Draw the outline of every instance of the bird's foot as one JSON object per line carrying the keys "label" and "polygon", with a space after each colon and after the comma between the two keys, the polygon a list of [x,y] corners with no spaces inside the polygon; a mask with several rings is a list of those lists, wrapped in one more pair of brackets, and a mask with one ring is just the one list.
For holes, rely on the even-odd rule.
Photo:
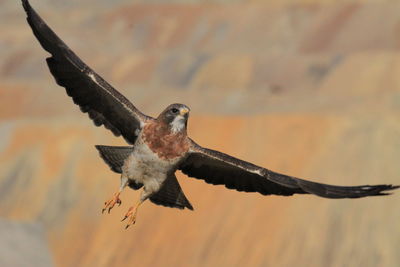
{"label": "bird's foot", "polygon": [[125,215],[123,219],[120,221],[123,221],[127,219],[128,217],[128,223],[125,228],[126,229],[131,225],[135,224],[136,220],[137,208],[133,207],[130,207],[128,211]]}
{"label": "bird's foot", "polygon": [[120,193],[115,193],[112,198],[108,201],[105,202],[105,205],[103,209],[102,208],[102,213],[104,213],[104,211],[108,209],[108,213],[110,213],[111,209],[116,205],[114,204],[118,204],[118,206],[120,206],[122,202],[121,201],[119,197]]}

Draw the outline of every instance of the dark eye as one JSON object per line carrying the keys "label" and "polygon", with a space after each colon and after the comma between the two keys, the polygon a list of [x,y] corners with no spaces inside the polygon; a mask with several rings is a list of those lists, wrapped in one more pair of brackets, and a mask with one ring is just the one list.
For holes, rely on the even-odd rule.
{"label": "dark eye", "polygon": [[171,112],[175,114],[178,113],[179,110],[175,108],[173,108],[172,107]]}

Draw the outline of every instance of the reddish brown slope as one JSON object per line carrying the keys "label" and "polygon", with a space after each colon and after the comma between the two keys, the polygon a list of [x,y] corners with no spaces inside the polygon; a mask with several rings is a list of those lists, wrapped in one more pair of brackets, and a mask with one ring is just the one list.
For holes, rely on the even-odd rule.
{"label": "reddish brown slope", "polygon": [[[154,115],[171,102],[183,102],[192,107],[190,134],[201,144],[220,150],[281,172],[332,184],[399,183],[399,101],[398,4],[283,4],[187,5],[183,4],[123,5],[119,2],[112,6],[102,3],[93,8],[90,4],[57,6],[33,1],[45,18],[83,58],[115,85],[145,112]],[[44,63],[45,54],[35,41],[23,18],[22,10],[3,2],[1,17],[8,23],[0,23],[3,39],[0,51],[0,216],[9,219],[41,223],[46,230],[50,249],[58,266],[294,266],[399,266],[398,247],[400,239],[399,195],[358,200],[327,200],[309,196],[267,197],[230,191],[180,176],[181,184],[195,208],[194,212],[173,210],[146,203],[140,211],[137,225],[126,232],[119,220],[138,195],[128,189],[122,197],[123,205],[108,215],[100,215],[102,204],[118,186],[118,175],[111,173],[94,150],[94,144],[125,144],[103,129],[95,128],[54,83]],[[67,24],[59,12],[71,18]]]}
{"label": "reddish brown slope", "polygon": [[[229,191],[221,187],[214,187],[195,180],[179,177],[184,189],[195,207],[195,212],[174,210],[155,206],[148,203],[140,210],[137,225],[128,231],[123,231],[123,224],[119,222],[124,212],[138,195],[127,189],[122,198],[124,205],[113,210],[111,215],[101,215],[102,202],[118,187],[118,175],[112,174],[98,156],[92,144],[111,144],[112,140],[84,122],[80,123],[69,121],[50,123],[44,120],[27,123],[16,123],[8,129],[11,135],[2,155],[2,214],[8,218],[42,222],[48,231],[49,243],[58,264],[64,266],[80,265],[101,266],[132,264],[145,265],[168,266],[236,264],[262,265],[267,262],[277,264],[291,262],[288,257],[307,261],[307,254],[317,253],[315,265],[325,264],[329,257],[335,257],[339,264],[346,259],[344,245],[362,255],[373,253],[395,253],[389,244],[397,241],[397,221],[399,217],[394,208],[400,197],[336,201],[303,196],[289,198],[279,197],[266,197]],[[190,133],[201,143],[233,154],[286,173],[309,177],[319,181],[340,184],[396,182],[397,173],[395,167],[394,150],[381,148],[382,142],[394,144],[397,138],[391,133],[397,129],[389,120],[378,123],[380,130],[373,130],[368,133],[358,129],[371,126],[362,118],[344,118],[333,116],[299,115],[274,115],[232,119],[225,117],[192,117]],[[379,258],[382,263],[393,261],[391,257]],[[255,126],[247,139],[248,128]],[[15,168],[17,163],[22,164],[21,168]],[[210,131],[203,130],[211,125]],[[370,259],[378,260],[373,254]],[[363,146],[366,141],[371,146]],[[379,246],[374,242],[383,242]]]}

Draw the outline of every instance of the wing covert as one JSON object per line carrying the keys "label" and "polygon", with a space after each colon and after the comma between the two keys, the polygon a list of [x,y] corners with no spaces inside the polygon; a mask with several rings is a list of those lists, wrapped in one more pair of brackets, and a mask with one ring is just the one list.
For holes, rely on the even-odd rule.
{"label": "wing covert", "polygon": [[80,106],[82,112],[87,113],[96,126],[104,125],[104,127],[112,131],[114,135],[118,136],[122,135],[129,143],[133,144],[136,139],[137,130],[141,128],[141,125],[146,119],[151,118],[143,114],[128,100],[88,66],[52,31],[30,5],[28,0],[22,0],[23,6],[27,15],[27,20],[35,36],[38,40],[43,48],[53,56],[46,59],[48,66],[58,85],[64,87],[68,95],[73,99],[74,103]]}
{"label": "wing covert", "polygon": [[264,195],[278,195],[289,196],[295,194],[312,194],[327,198],[356,198],[377,195],[387,195],[387,190],[392,190],[398,188],[398,186],[386,185],[371,185],[353,186],[337,186],[313,182],[282,174],[263,168],[220,152],[202,147],[191,141],[191,151],[187,158],[181,164],[179,168],[182,172],[190,177],[201,179],[211,184],[218,185],[225,185],[225,187],[239,191],[252,192],[257,192]]}

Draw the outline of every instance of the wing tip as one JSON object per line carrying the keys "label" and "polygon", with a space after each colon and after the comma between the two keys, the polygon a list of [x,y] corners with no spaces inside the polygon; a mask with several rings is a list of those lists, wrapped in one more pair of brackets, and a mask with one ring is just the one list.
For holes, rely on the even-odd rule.
{"label": "wing tip", "polygon": [[28,0],[21,0],[22,4],[23,7],[26,12],[28,12],[32,9]]}
{"label": "wing tip", "polygon": [[371,187],[367,189],[366,192],[370,192],[375,195],[388,195],[393,194],[392,190],[396,190],[396,189],[400,188],[400,185],[384,184],[383,185],[369,186],[366,187]]}
{"label": "wing tip", "polygon": [[32,7],[29,1],[27,0],[21,0],[22,4],[23,7],[27,16],[27,19],[30,24],[30,20],[32,19],[32,14],[33,16],[38,15],[35,12],[35,11]]}
{"label": "wing tip", "polygon": [[[383,185],[383,187],[381,191],[379,193],[383,195],[389,195],[393,194],[392,190],[395,190],[400,188],[400,185],[395,185],[389,184],[387,185]],[[385,192],[388,191],[390,192]]]}
{"label": "wing tip", "polygon": [[385,184],[382,184],[378,185],[371,185],[373,186],[368,185],[359,187],[356,188],[354,192],[348,193],[350,194],[344,197],[346,198],[360,198],[374,196],[386,196],[391,195],[395,192],[392,191],[400,188],[400,185]]}

